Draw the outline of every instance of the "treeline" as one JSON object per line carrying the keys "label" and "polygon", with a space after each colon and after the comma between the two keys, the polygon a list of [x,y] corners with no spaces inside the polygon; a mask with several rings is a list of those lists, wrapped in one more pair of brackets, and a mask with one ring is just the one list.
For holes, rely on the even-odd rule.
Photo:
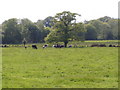
{"label": "treeline", "polygon": [[[24,39],[28,42],[26,43],[43,43],[45,42],[45,38],[51,31],[47,28],[50,28],[55,24],[52,22],[53,20],[55,18],[50,16],[43,20],[38,20],[37,22],[33,22],[26,18],[24,19],[18,19],[14,18],[4,21],[0,27],[0,38],[2,38],[2,42],[0,42],[0,43],[7,44],[21,44]],[[85,21],[82,23],[84,26],[85,32],[81,34],[82,40],[117,40],[118,38],[118,19],[111,18],[111,17],[106,16],[95,20]]]}
{"label": "treeline", "polygon": [[94,39],[99,40],[117,40],[118,38],[118,19],[116,19],[105,16],[105,17],[100,18],[96,20],[86,21],[85,23],[85,27],[87,31],[86,30],[86,34],[85,39],[88,40],[96,40]]}

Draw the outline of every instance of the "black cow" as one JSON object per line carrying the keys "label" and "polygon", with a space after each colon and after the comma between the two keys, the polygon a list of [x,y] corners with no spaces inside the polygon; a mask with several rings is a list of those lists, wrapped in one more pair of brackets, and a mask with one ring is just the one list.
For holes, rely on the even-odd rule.
{"label": "black cow", "polygon": [[99,45],[98,44],[95,44],[91,45],[91,47],[99,47]]}
{"label": "black cow", "polygon": [[110,43],[109,47],[113,47]]}
{"label": "black cow", "polygon": [[38,49],[36,45],[32,45],[33,50],[34,49]]}
{"label": "black cow", "polygon": [[116,45],[113,45],[113,47],[116,47]]}
{"label": "black cow", "polygon": [[106,45],[105,44],[101,44],[98,46],[102,47],[106,47]]}
{"label": "black cow", "polygon": [[67,46],[70,48],[73,46],[71,45]]}
{"label": "black cow", "polygon": [[24,46],[25,49],[27,49],[27,46]]}

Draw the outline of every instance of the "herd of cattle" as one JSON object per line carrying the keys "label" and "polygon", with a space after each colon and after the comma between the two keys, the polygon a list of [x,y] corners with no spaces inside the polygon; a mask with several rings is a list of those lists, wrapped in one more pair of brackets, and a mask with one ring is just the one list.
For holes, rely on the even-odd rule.
{"label": "herd of cattle", "polygon": [[[62,48],[66,46],[62,45],[56,44],[58,45],[54,45],[51,47],[56,48]],[[46,45],[43,45],[42,49],[43,47],[43,49],[48,47],[48,44],[44,44]],[[33,50],[34,49],[37,49],[37,45],[32,45]],[[71,45],[68,46],[69,48],[73,46]]]}
{"label": "herd of cattle", "polygon": [[[110,45],[100,44],[93,44],[89,46],[85,45],[86,46],[80,46],[80,47],[76,45],[68,45],[68,48],[75,47],[73,48],[78,47],[78,48],[85,47],[120,47],[119,45],[115,45],[109,44]],[[52,45],[53,48],[64,48],[66,46],[57,44],[56,45]],[[34,49],[38,49],[37,45],[33,44],[31,47]],[[43,49],[48,47],[48,44],[44,44],[46,45],[43,45],[42,49],[43,47]],[[1,45],[0,47],[9,47],[9,45]],[[21,46],[24,47],[25,49],[29,46],[24,45],[25,46]],[[17,46],[16,45],[16,47],[17,47]]]}

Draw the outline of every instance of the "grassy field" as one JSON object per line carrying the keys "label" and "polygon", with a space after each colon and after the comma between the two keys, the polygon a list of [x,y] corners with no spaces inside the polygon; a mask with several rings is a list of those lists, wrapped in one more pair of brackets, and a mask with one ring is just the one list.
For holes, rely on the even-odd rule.
{"label": "grassy field", "polygon": [[0,90],[2,89],[2,49],[0,47]]}
{"label": "grassy field", "polygon": [[48,48],[44,49],[40,48],[36,50],[31,48],[30,47],[25,50],[23,47],[9,47],[7,48],[2,48],[2,58],[3,62],[2,67],[3,71],[2,78],[2,87],[5,88],[118,88],[118,48],[116,47],[97,47],[77,48],[63,48],[59,49],[53,48]]}

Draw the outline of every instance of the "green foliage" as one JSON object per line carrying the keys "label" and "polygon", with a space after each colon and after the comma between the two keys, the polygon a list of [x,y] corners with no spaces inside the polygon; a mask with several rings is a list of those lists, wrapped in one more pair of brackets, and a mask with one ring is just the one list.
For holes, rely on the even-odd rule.
{"label": "green foliage", "polygon": [[25,38],[28,43],[33,43],[44,42],[44,38],[46,37],[49,32],[49,30],[46,30],[44,27],[43,21],[39,21],[36,23],[34,23],[28,19],[27,18],[23,19],[19,20],[21,19],[16,19],[12,18],[14,19],[10,19],[4,22],[3,22],[2,26],[3,32],[0,32],[3,34],[0,34],[0,37],[3,36],[3,44],[18,43],[22,43],[22,40]]}
{"label": "green foliage", "polygon": [[120,19],[118,19],[118,40],[120,40]]}
{"label": "green foliage", "polygon": [[76,23],[72,25],[70,35],[72,42],[73,40],[80,41],[84,41],[85,39],[85,31],[86,33],[85,27],[83,23]]}
{"label": "green foliage", "polygon": [[29,20],[27,19],[22,19],[20,24],[21,26],[22,33],[23,37],[24,38],[28,41],[26,42],[33,43],[38,43],[40,41],[39,37],[40,39],[40,35],[41,33],[39,29],[36,24],[35,24]]}
{"label": "green foliage", "polygon": [[2,89],[2,49],[0,49],[0,89]]}
{"label": "green foliage", "polygon": [[112,20],[112,18],[107,16],[105,16],[98,19],[99,20],[103,22],[110,22],[108,21]]}
{"label": "green foliage", "polygon": [[3,35],[2,32],[3,34],[2,29],[2,25],[0,23],[0,45],[2,42],[2,37]]}
{"label": "green foliage", "polygon": [[92,20],[87,22],[86,20],[85,24],[89,24],[93,25],[96,29],[97,35],[97,39],[106,40],[111,40],[118,39],[118,21],[119,20],[115,19],[105,16],[105,17],[100,18],[96,20]]}
{"label": "green foliage", "polygon": [[40,41],[41,42],[45,42],[44,39],[49,33],[50,32],[49,29],[48,30],[45,26],[45,20],[38,20],[36,24],[39,29],[41,33],[39,37]]}
{"label": "green foliage", "polygon": [[22,37],[20,31],[20,29],[21,31],[20,26],[17,19],[15,18],[11,19],[8,19],[10,20],[3,22],[2,27],[2,29],[4,33],[3,39],[3,43],[9,43],[7,44],[12,43],[20,43],[22,41]]}
{"label": "green foliage", "polygon": [[2,25],[0,23],[0,32],[2,32]]}
{"label": "green foliage", "polygon": [[48,48],[43,50],[43,49],[39,47],[39,49],[35,50],[29,47],[25,50],[24,48],[17,47],[19,48],[2,48],[2,55],[3,63],[2,70],[3,68],[2,77],[2,87],[5,88],[118,88],[118,48],[111,47],[105,47],[101,48],[97,47],[79,48],[64,48],[58,49]]}
{"label": "green foliage", "polygon": [[[0,27],[0,43],[6,44],[22,43],[22,40],[25,38],[28,43],[42,43],[46,41],[47,42],[64,42],[65,46],[67,46],[67,43],[70,41],[74,41],[74,40],[78,41],[91,40],[115,40],[119,39],[120,35],[118,31],[118,28],[120,25],[118,25],[118,19],[115,19],[107,16],[94,20],[86,21],[83,23],[76,23],[76,19],[79,18],[80,15],[76,13],[72,13],[68,11],[64,11],[64,12],[56,14],[55,17],[51,17],[51,16],[48,17],[43,20],[38,20],[38,21],[34,23],[28,19],[26,18],[22,19],[18,19],[14,18],[4,21]],[[1,40],[2,38],[2,42]]]}
{"label": "green foliage", "polygon": [[81,23],[79,24],[75,23],[76,19],[77,16],[81,16],[80,15],[76,13],[72,13],[68,11],[64,11],[64,12],[56,14],[53,21],[53,27],[51,27],[52,30],[48,36],[47,35],[46,41],[49,42],[64,42],[65,47],[67,47],[67,45],[70,39],[75,39],[80,40],[78,39],[82,36],[80,34],[82,33],[80,33],[82,28],[82,30],[84,29]]}
{"label": "green foliage", "polygon": [[24,19],[22,19],[20,20],[21,30],[22,37],[26,39],[28,43],[30,40],[30,38],[28,37],[30,37],[28,28],[30,24],[31,26],[32,23],[33,22],[26,18]]}
{"label": "green foliage", "polygon": [[50,17],[45,18],[43,22],[46,28],[47,27],[51,27],[55,24],[53,24],[54,17],[48,16]]}
{"label": "green foliage", "polygon": [[111,29],[110,33],[112,33],[112,37],[113,35],[112,39],[118,39],[118,32],[119,34],[118,29],[118,25],[119,27],[118,23],[118,19],[111,19],[113,20],[109,20],[108,23],[111,27],[110,31]]}
{"label": "green foliage", "polygon": [[97,34],[96,29],[93,25],[89,24],[88,23],[85,27],[87,31],[86,30],[85,39],[88,40],[96,40],[97,38]]}
{"label": "green foliage", "polygon": [[96,29],[97,35],[97,39],[103,39],[102,36],[101,29],[102,31],[101,26],[102,28],[102,22],[98,20],[92,20],[94,21],[90,21],[90,24],[94,26]]}

